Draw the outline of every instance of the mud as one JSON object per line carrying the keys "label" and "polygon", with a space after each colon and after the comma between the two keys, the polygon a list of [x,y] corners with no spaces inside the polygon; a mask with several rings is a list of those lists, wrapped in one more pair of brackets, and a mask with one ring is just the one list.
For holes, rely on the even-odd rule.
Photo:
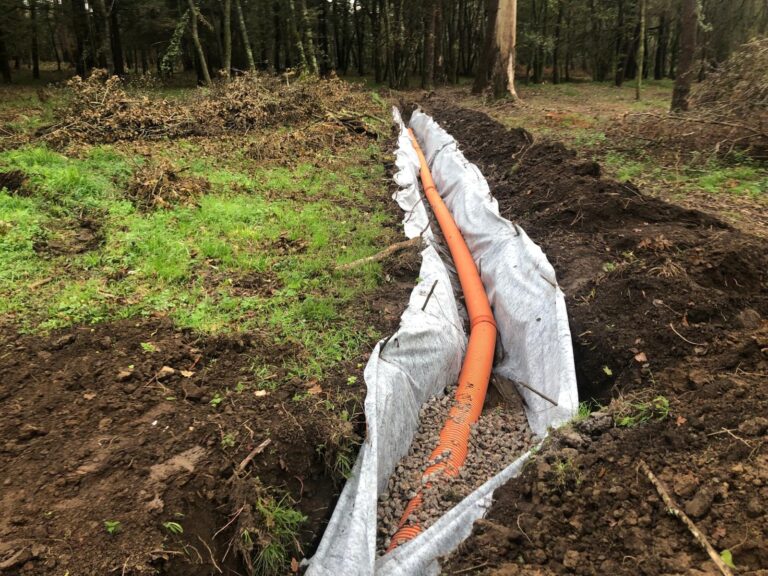
{"label": "mud", "polygon": [[[741,233],[709,214],[681,208],[644,195],[631,183],[600,178],[600,167],[556,143],[536,143],[522,130],[509,131],[482,113],[453,106],[437,97],[425,106],[458,141],[465,155],[483,171],[505,217],[520,224],[544,250],[557,271],[559,283],[566,294],[581,398],[614,404],[578,426],[562,431],[532,462],[523,475],[499,490],[488,519],[477,523],[472,537],[447,562],[445,573],[500,574],[710,574],[715,569],[682,524],[667,513],[654,488],[635,468],[640,458],[670,487],[682,508],[688,510],[718,550],[730,549],[740,573],[757,573],[768,568],[768,553],[764,503],[768,494],[766,431],[761,423],[768,406],[768,290],[768,247],[764,240]],[[613,415],[660,395],[669,400],[670,414],[643,424],[618,427]]]}

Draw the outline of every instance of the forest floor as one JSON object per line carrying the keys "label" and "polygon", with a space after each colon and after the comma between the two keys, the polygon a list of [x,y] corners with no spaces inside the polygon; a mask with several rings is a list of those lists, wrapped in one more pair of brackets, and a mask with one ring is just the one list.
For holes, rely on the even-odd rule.
{"label": "forest floor", "polygon": [[[32,88],[3,88],[0,97],[0,460],[0,573],[136,574],[287,573],[314,550],[364,434],[362,368],[375,341],[395,330],[418,271],[418,253],[340,273],[335,266],[375,253],[401,238],[399,213],[389,198],[392,157],[388,111],[378,95],[360,91],[341,102],[334,84],[327,111],[307,116],[293,99],[274,109],[298,110],[276,125],[261,125],[260,105],[237,93],[203,101],[202,91],[128,88],[120,101],[88,92],[85,122],[61,121],[68,102],[60,93]],[[765,171],[750,164],[697,163],[638,153],[636,144],[614,136],[612,129],[626,111],[664,110],[671,86],[650,83],[644,103],[633,102],[630,89],[588,84],[520,88],[525,105],[489,104],[463,88],[442,89],[423,102],[485,173],[504,216],[522,225],[551,258],[567,300],[581,397],[601,409],[554,436],[521,477],[500,490],[490,516],[446,566],[446,573],[710,574],[712,567],[679,522],[665,513],[653,488],[634,467],[640,457],[666,482],[720,551],[729,549],[740,574],[768,569],[766,546],[768,319]],[[174,134],[153,139],[160,111],[173,119],[159,125]]]}
{"label": "forest floor", "polygon": [[[622,114],[638,106],[627,91],[592,85],[520,89],[525,105],[490,105],[460,89],[441,90],[420,102],[456,138],[465,155],[483,171],[503,215],[519,225],[541,246],[554,266],[568,306],[580,397],[591,406],[572,424],[554,433],[520,476],[499,490],[488,516],[443,567],[446,574],[615,574],[682,575],[718,573],[712,562],[679,520],[672,516],[637,464],[643,460],[668,487],[671,494],[720,552],[733,561],[738,574],[768,574],[768,507],[768,242],[764,236],[765,170],[746,162],[745,178],[708,190],[701,172],[682,167],[669,188],[668,160],[653,154],[626,156],[627,143],[604,135]],[[666,107],[668,87],[660,86],[642,106]],[[712,162],[708,164],[735,180],[741,166]],[[634,162],[643,163],[638,176],[621,171]]]}

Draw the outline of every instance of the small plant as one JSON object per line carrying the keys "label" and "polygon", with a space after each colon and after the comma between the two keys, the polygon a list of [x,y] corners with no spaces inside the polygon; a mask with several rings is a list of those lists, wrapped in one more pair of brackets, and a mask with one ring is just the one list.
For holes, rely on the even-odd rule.
{"label": "small plant", "polygon": [[607,262],[603,264],[603,271],[607,273],[610,273],[616,270],[617,266],[615,263],[611,262]]}
{"label": "small plant", "polygon": [[184,531],[182,526],[178,522],[168,521],[162,524],[164,528],[174,535],[178,535],[183,534]]}
{"label": "small plant", "polygon": [[247,386],[245,382],[241,381],[239,381],[236,385],[235,389],[237,393],[241,393],[245,390]]}
{"label": "small plant", "polygon": [[229,448],[234,447],[236,441],[234,433],[227,433],[222,437],[221,444],[222,448]]}
{"label": "small plant", "polygon": [[579,422],[587,419],[590,415],[592,411],[592,407],[589,402],[584,401],[579,403],[577,413],[573,420],[576,422]]}
{"label": "small plant", "polygon": [[215,408],[216,408],[223,402],[224,398],[219,392],[216,392],[213,397],[210,401],[209,404]]}
{"label": "small plant", "polygon": [[114,536],[121,531],[121,525],[120,521],[112,520],[105,520],[104,525],[106,530],[109,535]]}
{"label": "small plant", "polygon": [[640,424],[653,420],[662,420],[669,417],[670,411],[669,400],[663,396],[658,396],[647,402],[640,402],[620,403],[620,408],[616,412],[614,419],[617,425],[623,427],[634,427]]}
{"label": "small plant", "polygon": [[149,353],[153,353],[158,351],[157,347],[153,344],[149,342],[141,342],[140,345],[143,351]]}
{"label": "small plant", "polygon": [[554,480],[557,486],[561,489],[565,489],[570,486],[580,486],[583,480],[583,476],[581,472],[574,464],[572,460],[570,458],[566,459],[558,459],[553,465]]}
{"label": "small plant", "polygon": [[354,385],[357,381],[358,380],[356,376],[349,376],[347,379],[347,385]]}
{"label": "small plant", "polygon": [[[264,543],[253,561],[253,573],[269,575],[283,574],[290,561],[292,548],[297,546],[297,534],[302,525],[308,518],[287,504],[285,495],[280,501],[270,497],[260,499],[255,506],[263,519],[263,525],[268,528],[268,533],[260,534],[259,542]],[[252,538],[247,529],[240,534],[246,544],[246,537],[252,545]]]}

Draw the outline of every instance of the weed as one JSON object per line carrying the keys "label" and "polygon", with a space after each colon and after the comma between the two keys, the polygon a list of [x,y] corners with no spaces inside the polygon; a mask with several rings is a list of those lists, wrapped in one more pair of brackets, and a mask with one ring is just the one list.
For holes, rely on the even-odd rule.
{"label": "weed", "polygon": [[184,532],[183,528],[179,523],[171,521],[167,521],[162,524],[165,529],[169,532],[174,535],[179,535]]}
{"label": "weed", "polygon": [[583,481],[583,476],[580,470],[574,464],[569,457],[568,459],[558,459],[554,462],[552,467],[555,484],[562,490],[574,486],[579,487]]}
{"label": "weed", "polygon": [[216,408],[224,401],[224,397],[218,392],[216,392],[210,401],[209,404],[215,408]]}
{"label": "weed", "polygon": [[[253,573],[268,575],[284,574],[291,557],[291,550],[297,546],[297,537],[300,527],[308,518],[287,504],[287,495],[279,500],[271,497],[261,498],[255,505],[262,518],[265,529],[259,532],[259,542],[263,543],[253,559]],[[250,544],[249,548],[254,545],[250,530],[244,530],[241,534],[246,544]]]}
{"label": "weed", "polygon": [[646,422],[653,420],[662,420],[669,417],[670,411],[669,400],[664,396],[659,395],[646,402],[626,402],[621,399],[614,401],[617,405],[614,416],[614,420],[618,426],[625,427],[634,427]]}
{"label": "weed", "polygon": [[590,402],[583,401],[579,403],[576,416],[573,419],[574,422],[579,422],[587,419],[590,415],[593,410],[593,408]]}
{"label": "weed", "polygon": [[221,444],[222,448],[230,448],[234,447],[236,442],[236,438],[235,434],[231,433],[226,433],[228,434],[224,434],[221,440]]}
{"label": "weed", "polygon": [[109,535],[114,536],[118,534],[121,530],[121,525],[120,521],[112,520],[105,520],[104,525],[106,530]]}
{"label": "weed", "polygon": [[140,345],[143,351],[149,353],[153,353],[158,351],[157,347],[153,344],[149,342],[141,342]]}

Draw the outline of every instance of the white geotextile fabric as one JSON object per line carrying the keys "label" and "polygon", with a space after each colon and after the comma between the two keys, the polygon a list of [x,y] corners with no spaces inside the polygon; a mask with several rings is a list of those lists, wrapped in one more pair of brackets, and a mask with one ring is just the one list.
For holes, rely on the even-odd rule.
{"label": "white geotextile fabric", "polygon": [[[418,283],[414,289],[396,334],[376,345],[364,372],[368,392],[365,403],[367,434],[351,476],[345,486],[316,553],[309,563],[307,574],[314,576],[376,575],[381,576],[417,576],[440,573],[437,559],[455,549],[471,532],[473,522],[486,514],[496,488],[519,474],[530,453],[526,453],[455,506],[419,536],[377,560],[376,555],[377,502],[399,460],[406,455],[419,425],[420,405],[457,380],[467,340],[448,270],[437,252],[419,185],[419,161],[397,109],[392,112],[400,130],[396,159],[398,192],[393,196],[405,213],[404,230],[408,239],[421,235],[426,241]],[[499,331],[496,372],[515,382],[522,382],[559,403],[556,407],[521,385],[517,387],[525,401],[527,417],[534,433],[543,438],[548,427],[563,423],[575,414],[578,402],[570,336],[563,294],[557,286],[554,271],[542,252],[522,230],[499,216],[498,206],[479,170],[464,158],[454,140],[428,116],[417,110],[409,121],[430,164],[436,186],[455,219],[480,270]]]}

